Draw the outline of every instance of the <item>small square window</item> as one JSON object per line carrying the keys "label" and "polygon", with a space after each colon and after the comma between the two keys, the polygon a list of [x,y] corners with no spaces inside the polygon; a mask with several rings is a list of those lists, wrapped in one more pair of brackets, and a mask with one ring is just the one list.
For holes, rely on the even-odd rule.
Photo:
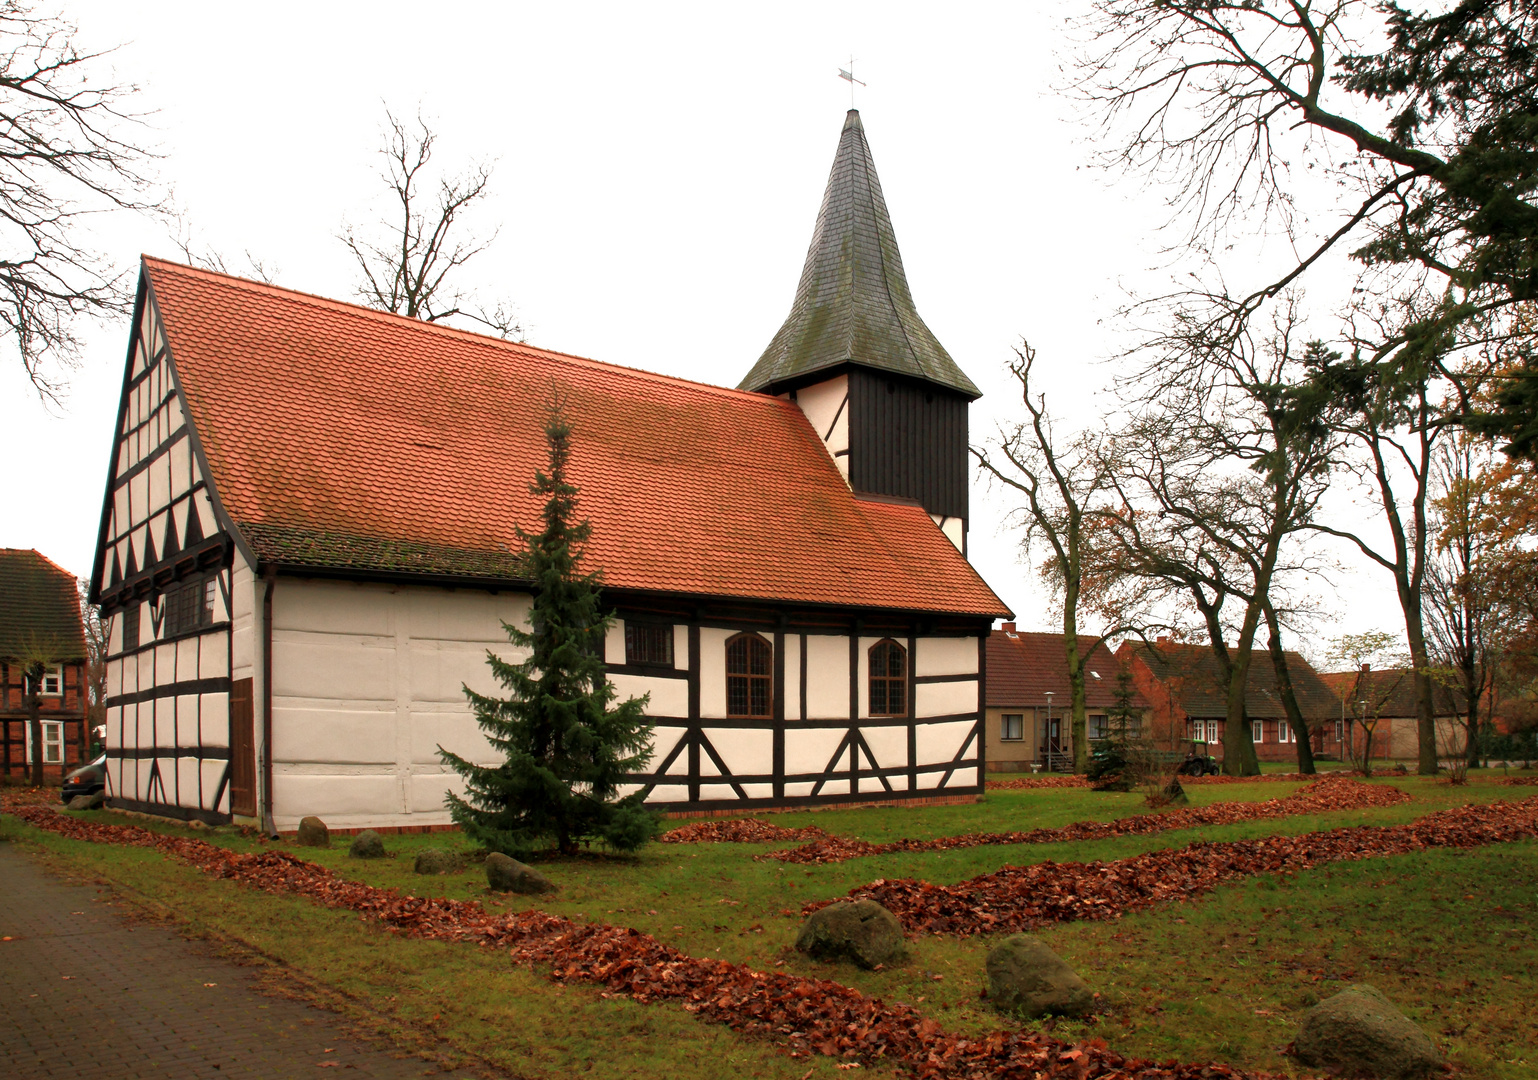
{"label": "small square window", "polygon": [[52,665],[45,669],[39,680],[39,697],[61,697],[63,693],[63,670],[62,665]]}
{"label": "small square window", "polygon": [[672,625],[626,622],[625,627],[625,664],[630,665],[646,665],[672,667],[674,663],[674,638]]}
{"label": "small square window", "polygon": [[1001,719],[1001,741],[1019,741],[1023,739],[1023,714],[1002,714]]}
{"label": "small square window", "polygon": [[1103,714],[1094,714],[1087,717],[1088,737],[1093,740],[1105,739],[1109,736],[1107,716]]}

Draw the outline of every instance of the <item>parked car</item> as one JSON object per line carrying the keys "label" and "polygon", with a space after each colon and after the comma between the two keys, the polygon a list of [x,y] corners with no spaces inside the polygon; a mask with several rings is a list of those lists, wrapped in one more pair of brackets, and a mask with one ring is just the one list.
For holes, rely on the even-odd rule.
{"label": "parked car", "polygon": [[61,790],[62,801],[67,804],[78,795],[92,795],[104,790],[106,783],[106,756],[104,752],[94,760],[69,773],[64,777]]}

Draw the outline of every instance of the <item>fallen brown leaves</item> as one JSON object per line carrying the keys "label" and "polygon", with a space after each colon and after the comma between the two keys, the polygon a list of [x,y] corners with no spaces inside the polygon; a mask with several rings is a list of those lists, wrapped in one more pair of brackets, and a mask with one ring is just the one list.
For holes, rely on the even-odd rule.
{"label": "fallen brown leaves", "polygon": [[985,787],[989,790],[1016,790],[1050,788],[1088,788],[1091,784],[1081,775],[1041,775],[1005,780],[988,780]]}
{"label": "fallen brown leaves", "polygon": [[[1224,842],[1198,842],[1183,848],[1154,851],[1114,861],[1085,863],[1046,862],[1026,867],[1010,867],[949,887],[911,879],[879,880],[850,891],[851,898],[872,898],[895,913],[909,932],[964,935],[1025,929],[1050,922],[1115,918],[1163,902],[1197,896],[1226,881],[1254,875],[1294,873],[1327,862],[1389,856],[1440,847],[1465,848],[1538,837],[1538,799],[1538,795],[1519,802],[1473,805],[1431,813],[1411,823],[1395,826],[1356,826],[1299,835]],[[813,902],[802,908],[807,914],[828,902]]]}
{"label": "fallen brown leaves", "polygon": [[1326,777],[1285,797],[1258,803],[1230,802],[1181,809],[1155,814],[1141,814],[1106,822],[1079,822],[1063,827],[994,833],[978,833],[922,840],[907,839],[877,844],[849,837],[826,836],[798,848],[767,853],[757,857],[801,864],[832,863],[863,856],[959,849],[990,845],[1023,844],[1092,840],[1254,820],[1394,805],[1408,801],[1409,795],[1395,787],[1370,785],[1344,778]]}
{"label": "fallen brown leaves", "polygon": [[828,835],[823,830],[815,826],[791,828],[756,819],[741,819],[720,821],[705,821],[682,826],[668,831],[658,838],[661,843],[700,843],[733,842],[748,843],[808,840]]}
{"label": "fallen brown leaves", "polygon": [[1512,786],[1538,786],[1538,776],[1530,776],[1526,777],[1508,777],[1502,778],[1496,781],[1498,784]]}
{"label": "fallen brown leaves", "polygon": [[1038,1032],[1014,1029],[971,1038],[951,1033],[907,1004],[890,1004],[833,981],[759,971],[740,964],[692,957],[637,930],[604,924],[582,924],[536,911],[493,916],[475,902],[420,898],[338,878],[325,868],[277,850],[241,855],[201,840],[162,835],[138,827],[96,824],[36,806],[12,811],[31,824],[79,840],[153,848],[185,860],[211,874],[269,892],[304,896],[326,906],[356,911],[396,932],[416,937],[508,948],[514,963],[547,968],[555,981],[593,983],[642,1003],[673,1000],[701,1017],[785,1046],[794,1058],[817,1053],[869,1064],[885,1059],[926,1080],[977,1080],[997,1076],[1091,1080],[1269,1080],[1271,1074],[1244,1071],[1220,1064],[1184,1064],[1123,1058],[1098,1038],[1072,1045]]}

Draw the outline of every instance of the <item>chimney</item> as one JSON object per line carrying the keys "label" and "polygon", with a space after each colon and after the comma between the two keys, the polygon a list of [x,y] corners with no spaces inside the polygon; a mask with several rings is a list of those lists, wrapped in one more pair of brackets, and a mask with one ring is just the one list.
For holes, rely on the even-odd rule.
{"label": "chimney", "polygon": [[1366,674],[1370,672],[1370,663],[1364,662],[1361,666],[1361,673]]}
{"label": "chimney", "polygon": [[1001,627],[1004,632],[1012,634],[1016,632],[1016,622],[1004,622]]}
{"label": "chimney", "polygon": [[1170,638],[1166,635],[1161,635],[1156,638],[1156,645],[1170,645]]}

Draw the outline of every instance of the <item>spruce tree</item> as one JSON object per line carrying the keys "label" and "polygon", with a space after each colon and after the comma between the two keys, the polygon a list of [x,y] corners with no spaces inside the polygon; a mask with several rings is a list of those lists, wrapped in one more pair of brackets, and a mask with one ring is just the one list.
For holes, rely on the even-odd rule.
{"label": "spruce tree", "polygon": [[1107,716],[1107,736],[1103,739],[1097,740],[1086,776],[1095,790],[1108,791],[1130,791],[1134,785],[1134,759],[1139,738],[1140,712],[1133,704],[1134,685],[1130,671],[1124,668],[1118,673],[1113,706]]}
{"label": "spruce tree", "polygon": [[599,650],[613,618],[601,610],[600,573],[582,571],[583,548],[591,532],[590,522],[576,519],[579,490],[566,479],[572,440],[572,426],[557,404],[544,427],[549,454],[547,469],[537,471],[529,489],[543,500],[542,530],[533,534],[518,530],[533,596],[529,630],[503,622],[511,644],[530,653],[521,663],[509,663],[487,650],[488,663],[507,697],[484,696],[464,687],[479,725],[504,761],[496,766],[481,766],[439,747],[440,758],[466,780],[467,797],[446,796],[451,817],[470,838],[491,850],[517,856],[553,844],[563,853],[575,853],[579,841],[597,838],[620,850],[635,850],[655,834],[655,817],[641,805],[641,792],[619,799],[616,790],[628,775],[641,771],[651,758],[651,725],[644,716],[645,697],[615,704],[616,691],[606,677]]}

